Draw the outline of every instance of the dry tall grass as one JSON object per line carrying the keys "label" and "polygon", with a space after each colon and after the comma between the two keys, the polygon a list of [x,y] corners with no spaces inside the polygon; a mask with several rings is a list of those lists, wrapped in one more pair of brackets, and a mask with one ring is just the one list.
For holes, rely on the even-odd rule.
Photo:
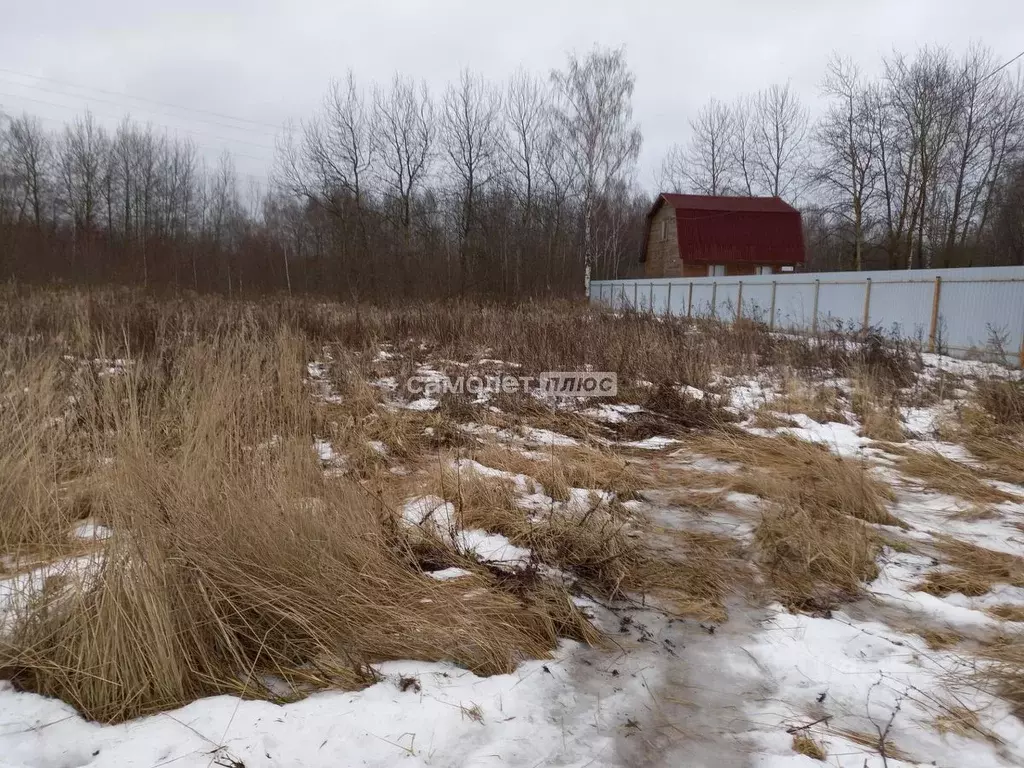
{"label": "dry tall grass", "polygon": [[887,509],[886,502],[895,499],[892,490],[857,462],[832,454],[825,447],[787,436],[770,438],[744,433],[734,433],[696,436],[686,444],[690,450],[743,465],[744,471],[731,482],[732,489],[775,501],[789,502],[794,500],[871,523],[890,525],[902,525]]}
{"label": "dry tall grass", "polygon": [[[484,573],[472,577],[479,589],[435,581],[421,574],[412,547],[389,513],[349,481],[325,478],[311,444],[326,427],[302,380],[312,346],[287,328],[271,333],[252,323],[186,340],[157,333],[148,352],[118,372],[50,387],[57,348],[32,382],[33,407],[14,411],[26,427],[25,414],[38,412],[35,427],[47,422],[72,391],[76,404],[60,424],[68,444],[85,443],[101,462],[89,511],[113,532],[82,582],[28,596],[19,603],[0,648],[0,671],[21,687],[62,698],[93,719],[115,721],[183,704],[197,697],[220,692],[275,698],[264,676],[285,680],[297,694],[320,686],[356,686],[372,678],[368,665],[377,660],[409,657],[453,661],[481,674],[511,671],[522,658],[547,656],[561,631],[587,641],[596,638],[566,596],[548,585],[511,586]],[[52,474],[51,432],[37,429],[0,444],[0,466],[17,470],[5,475],[5,510],[15,510],[18,526],[4,526],[7,545],[41,541],[57,534],[67,522],[60,494],[63,478]]]}

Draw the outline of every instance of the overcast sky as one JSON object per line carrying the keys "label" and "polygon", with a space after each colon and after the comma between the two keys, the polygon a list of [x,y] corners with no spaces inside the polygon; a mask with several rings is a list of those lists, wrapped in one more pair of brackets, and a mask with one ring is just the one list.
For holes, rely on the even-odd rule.
{"label": "overcast sky", "polygon": [[[241,173],[263,178],[272,160],[275,127],[314,111],[329,79],[353,68],[361,81],[386,80],[397,70],[426,80],[436,93],[465,66],[496,80],[522,66],[545,75],[563,63],[568,49],[584,52],[595,44],[624,47],[638,81],[633,106],[644,133],[639,179],[649,190],[666,147],[687,137],[687,119],[712,95],[724,100],[788,79],[812,111],[819,105],[817,88],[824,65],[833,49],[854,57],[868,73],[879,70],[881,57],[895,48],[911,51],[925,44],[947,45],[961,52],[974,39],[988,44],[1002,62],[1024,51],[1024,0],[661,0],[517,0],[499,3],[486,0],[182,0],[156,3],[150,0],[6,0],[0,18],[0,108],[9,113],[27,111],[45,118],[50,129],[87,107],[110,126],[125,112],[173,132],[187,131],[211,158],[229,146]],[[179,109],[216,111],[220,117]]]}

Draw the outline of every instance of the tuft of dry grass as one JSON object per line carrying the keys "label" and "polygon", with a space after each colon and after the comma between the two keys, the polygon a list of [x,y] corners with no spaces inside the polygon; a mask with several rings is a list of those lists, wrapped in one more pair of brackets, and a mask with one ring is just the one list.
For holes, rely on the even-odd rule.
{"label": "tuft of dry grass", "polygon": [[963,640],[963,636],[957,632],[952,630],[923,629],[915,631],[925,640],[928,647],[932,650],[943,650],[955,646]]}
{"label": "tuft of dry grass", "polygon": [[909,763],[915,761],[908,753],[889,740],[882,741],[877,733],[867,733],[850,729],[839,728],[834,731],[839,735],[860,746],[880,754],[885,754],[888,758]]}
{"label": "tuft of dry grass", "polygon": [[608,505],[593,497],[585,508],[575,503],[542,511],[525,509],[517,504],[515,491],[509,479],[482,474],[467,465],[460,470],[445,468],[426,490],[453,502],[460,525],[502,534],[514,544],[531,550],[538,561],[570,573],[599,593],[610,598],[623,598],[628,593],[660,594],[673,602],[680,612],[716,620],[724,619],[724,599],[744,570],[734,541],[704,534],[663,531],[664,543],[653,541],[645,532],[646,522],[615,504]]}
{"label": "tuft of dry grass", "polygon": [[987,609],[987,613],[994,617],[1005,621],[1014,622],[1024,622],[1024,605],[1014,604],[1001,604]]}
{"label": "tuft of dry grass", "polygon": [[762,406],[755,412],[753,423],[755,427],[771,430],[789,427],[799,427],[798,423],[789,417],[778,413],[768,406]]}
{"label": "tuft of dry grass", "polygon": [[1024,588],[1024,559],[1007,553],[998,552],[950,537],[942,537],[936,544],[944,562],[953,569],[931,572],[917,588],[922,591],[939,596],[958,593],[968,596],[980,596],[989,592],[994,584],[1001,583]]}
{"label": "tuft of dry grass", "polygon": [[857,417],[861,424],[860,434],[871,439],[892,443],[902,443],[906,438],[899,412],[899,390],[887,386],[869,374],[861,373],[855,377],[851,405],[851,409]]}
{"label": "tuft of dry grass", "polygon": [[823,747],[811,737],[802,733],[798,733],[793,736],[792,745],[793,750],[798,753],[818,761],[825,761],[827,758],[827,753]]}
{"label": "tuft of dry grass", "polygon": [[981,680],[1012,705],[1014,714],[1024,719],[1024,632],[1013,635],[1002,636],[981,648],[981,656],[989,662],[980,672]]}
{"label": "tuft of dry grass", "polygon": [[[91,486],[90,512],[113,531],[78,583],[47,579],[48,588],[22,596],[0,648],[0,671],[20,688],[62,698],[93,720],[117,721],[181,705],[201,696],[223,693],[274,699],[277,695],[261,682],[267,674],[290,683],[295,696],[322,687],[355,687],[373,680],[370,663],[397,658],[452,660],[480,674],[509,673],[525,657],[547,657],[562,632],[590,643],[598,637],[562,590],[539,583],[510,585],[481,570],[470,585],[438,582],[421,574],[412,543],[383,506],[346,480],[325,477],[311,445],[326,424],[302,382],[311,347],[286,329],[267,333],[242,324],[193,341],[156,336],[151,356],[137,357],[127,371],[80,380],[76,411],[64,420],[64,444],[103,452],[105,481]],[[40,541],[42,527],[62,526],[53,476],[5,487],[6,499],[35,518],[37,528],[18,535]],[[348,426],[359,433],[369,419],[393,447],[413,439],[366,395],[354,398]],[[16,467],[17,453],[29,447],[35,460],[48,450],[46,432],[36,432],[32,443],[0,442],[0,466]],[[40,412],[67,401],[67,392],[54,387],[56,394]]]}
{"label": "tuft of dry grass", "polygon": [[786,604],[797,609],[820,610],[831,607],[837,602],[852,599],[861,594],[863,583],[873,580],[878,574],[876,559],[880,547],[878,539],[863,522],[827,509],[792,503],[778,504],[764,514],[755,532],[755,550],[757,559],[775,594]]}
{"label": "tuft of dry grass", "polygon": [[871,475],[866,468],[854,461],[834,455],[822,446],[787,436],[770,438],[738,433],[698,436],[689,441],[687,447],[695,452],[744,465],[745,469],[733,482],[733,490],[753,494],[769,500],[790,502],[796,499],[800,503],[846,515],[871,523],[889,525],[903,525],[886,509],[885,502],[895,498],[891,488]]}
{"label": "tuft of dry grass", "polygon": [[915,450],[901,447],[898,452],[900,456],[898,467],[900,471],[919,480],[928,487],[945,494],[957,496],[968,501],[979,505],[1009,501],[1021,501],[1020,497],[1016,496],[994,486],[986,480],[980,471],[966,464],[951,459],[934,450]]}
{"label": "tuft of dry grass", "polygon": [[841,391],[835,386],[814,386],[798,378],[789,377],[783,381],[782,391],[770,404],[773,411],[789,415],[796,414],[803,414],[820,423],[836,422],[847,423],[840,400]]}

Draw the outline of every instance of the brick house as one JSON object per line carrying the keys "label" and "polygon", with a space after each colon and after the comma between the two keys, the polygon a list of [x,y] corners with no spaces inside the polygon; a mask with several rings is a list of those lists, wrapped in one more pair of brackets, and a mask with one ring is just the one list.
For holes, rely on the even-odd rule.
{"label": "brick house", "polygon": [[724,197],[670,194],[666,193],[659,196],[647,217],[646,233],[641,261],[645,278],[691,277],[768,274],[798,270],[804,263],[805,255],[800,212],[777,197]]}

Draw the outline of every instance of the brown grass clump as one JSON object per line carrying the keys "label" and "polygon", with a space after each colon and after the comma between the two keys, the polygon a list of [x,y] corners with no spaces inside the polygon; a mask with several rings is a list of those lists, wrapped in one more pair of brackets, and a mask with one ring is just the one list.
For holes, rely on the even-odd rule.
{"label": "brown grass clump", "polygon": [[755,547],[757,558],[775,593],[784,603],[795,608],[818,610],[831,607],[838,601],[853,599],[861,593],[863,582],[871,581],[879,575],[876,560],[880,542],[868,527],[856,519],[825,509],[814,510],[795,503],[776,505],[764,514],[755,532]]}
{"label": "brown grass clump", "polygon": [[[522,659],[549,655],[561,631],[589,642],[597,636],[563,593],[551,586],[509,586],[481,570],[468,584],[436,582],[420,573],[411,543],[385,509],[346,481],[325,478],[312,447],[313,437],[324,426],[301,381],[309,347],[285,330],[268,336],[243,325],[191,343],[157,337],[154,356],[136,359],[130,372],[90,380],[82,401],[90,407],[71,421],[69,443],[90,440],[109,456],[108,481],[96,485],[91,512],[114,531],[82,578],[23,596],[0,648],[0,672],[21,688],[64,699],[93,720],[117,721],[181,705],[201,696],[222,693],[274,699],[278,696],[261,682],[266,674],[288,682],[295,695],[326,686],[355,687],[373,679],[368,665],[379,660],[406,658],[455,661],[480,674],[511,672]],[[11,466],[10,444],[4,444],[0,465]],[[32,495],[18,488],[10,493],[27,504]],[[51,514],[40,505],[31,514]]]}
{"label": "brown grass clump", "polygon": [[724,617],[723,598],[742,570],[735,542],[704,534],[672,532],[664,545],[653,544],[643,531],[646,523],[616,506],[602,504],[595,497],[587,507],[554,508],[546,511],[527,510],[517,505],[513,485],[504,478],[484,475],[468,467],[461,470],[445,469],[428,490],[454,503],[459,524],[505,535],[512,543],[531,550],[538,561],[571,573],[604,597],[619,598],[629,593],[661,594],[674,602],[679,611],[715,620]]}
{"label": "brown grass clump", "polygon": [[788,427],[799,427],[798,423],[789,417],[778,413],[766,406],[762,406],[754,413],[754,426],[763,429],[771,430]]}
{"label": "brown grass clump", "polygon": [[861,372],[855,377],[851,405],[851,409],[857,417],[861,424],[860,434],[871,439],[892,443],[902,443],[906,438],[899,412],[899,390],[893,388],[892,382],[886,383],[869,374]]}
{"label": "brown grass clump", "polygon": [[1024,622],[1024,605],[1010,604],[1001,604],[987,609],[987,613],[994,617],[1005,621],[1016,622]]}
{"label": "brown grass clump", "polygon": [[942,537],[936,545],[945,563],[953,567],[953,570],[933,571],[917,588],[922,591],[939,596],[958,593],[968,596],[979,596],[989,592],[994,584],[1003,583],[1013,586],[1024,587],[1024,558],[1009,554],[995,551],[949,537]]}
{"label": "brown grass clump", "polygon": [[864,467],[851,460],[836,456],[822,446],[787,436],[767,438],[739,432],[727,434],[694,437],[686,446],[693,451],[744,465],[745,471],[733,482],[732,489],[772,500],[789,502],[796,498],[802,504],[847,515],[872,523],[888,525],[902,525],[886,508],[884,503],[895,498],[889,487],[869,474]]}
{"label": "brown grass clump", "polygon": [[932,650],[943,650],[954,646],[963,640],[963,636],[955,631],[951,630],[922,629],[916,631],[925,641],[928,647]]}
{"label": "brown grass clump", "polygon": [[793,736],[792,745],[793,750],[798,753],[819,761],[824,761],[827,757],[827,753],[824,748],[811,737],[802,733],[798,733]]}
{"label": "brown grass clump", "polygon": [[990,662],[980,673],[983,681],[1012,705],[1014,714],[1024,718],[1024,633],[997,638],[995,642],[982,647],[981,656]]}
{"label": "brown grass clump", "polygon": [[997,503],[1008,501],[1020,501],[1021,498],[995,487],[985,480],[979,471],[968,465],[948,458],[933,450],[920,451],[905,448],[898,451],[901,457],[898,466],[903,473],[914,477],[933,489],[945,494],[954,495],[976,504]]}
{"label": "brown grass clump", "polygon": [[797,413],[803,414],[820,423],[836,422],[847,423],[839,398],[840,391],[836,387],[820,386],[812,386],[798,379],[790,378],[784,382],[782,393],[771,402],[771,410],[789,415]]}
{"label": "brown grass clump", "polygon": [[975,400],[980,408],[992,419],[994,423],[1004,427],[1024,429],[1024,381],[1018,380],[983,380],[978,382],[975,395]]}
{"label": "brown grass clump", "polygon": [[882,741],[878,733],[868,733],[842,728],[834,730],[837,734],[863,747],[880,754],[884,753],[886,757],[905,762],[914,762],[913,758],[905,751],[889,740]]}

